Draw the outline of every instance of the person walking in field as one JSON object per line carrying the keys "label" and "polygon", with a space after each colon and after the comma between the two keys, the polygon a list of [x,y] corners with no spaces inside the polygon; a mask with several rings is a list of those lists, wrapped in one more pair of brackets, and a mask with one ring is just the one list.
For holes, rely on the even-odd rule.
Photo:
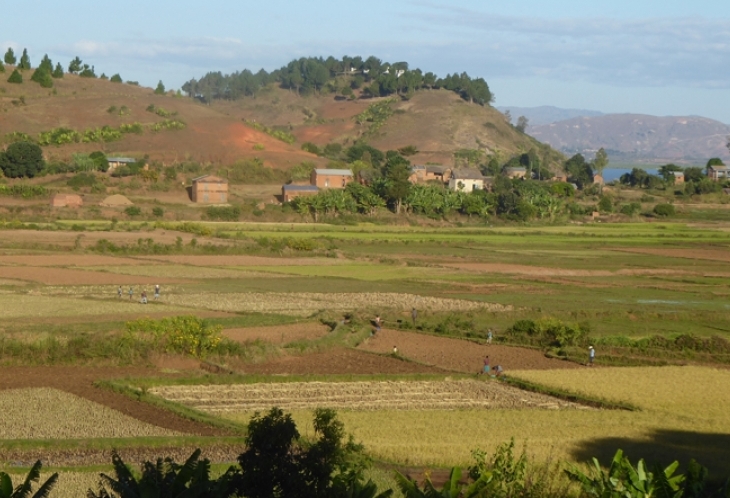
{"label": "person walking in field", "polygon": [[121,299],[123,293],[122,286],[120,285],[117,290],[118,298]]}
{"label": "person walking in field", "polygon": [[379,332],[381,330],[382,322],[382,321],[379,315],[376,315],[374,322],[376,330],[376,332]]}
{"label": "person walking in field", "polygon": [[481,374],[484,374],[489,375],[490,371],[490,360],[488,355],[484,357],[483,364],[483,368]]}
{"label": "person walking in field", "polygon": [[134,291],[132,286],[131,285],[128,292],[129,298],[129,300],[132,301],[133,297]]}
{"label": "person walking in field", "polygon": [[411,316],[414,329],[416,327],[416,323],[418,315],[418,312],[415,307],[413,307],[411,312]]}
{"label": "person walking in field", "polygon": [[492,343],[493,335],[492,329],[489,329],[487,335],[487,344],[491,344]]}
{"label": "person walking in field", "polygon": [[159,300],[160,296],[160,287],[159,285],[155,285],[154,292],[154,300]]}
{"label": "person walking in field", "polygon": [[141,304],[148,304],[147,297],[146,291],[143,290],[141,294]]}
{"label": "person walking in field", "polygon": [[593,346],[589,346],[589,355],[588,366],[593,367],[595,358],[595,348],[594,350]]}

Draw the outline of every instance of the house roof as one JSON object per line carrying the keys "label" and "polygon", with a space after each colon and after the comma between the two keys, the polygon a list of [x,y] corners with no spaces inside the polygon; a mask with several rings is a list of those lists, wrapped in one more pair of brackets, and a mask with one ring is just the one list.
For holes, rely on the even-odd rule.
{"label": "house roof", "polygon": [[480,171],[475,169],[456,169],[452,171],[451,178],[455,180],[463,179],[468,180],[482,180],[485,178]]}
{"label": "house roof", "polygon": [[282,186],[283,190],[286,191],[311,191],[315,192],[319,190],[318,187],[310,185],[297,185],[287,184]]}
{"label": "house roof", "polygon": [[445,166],[439,165],[427,165],[426,168],[427,172],[432,173],[444,174],[449,168]]}
{"label": "house roof", "polygon": [[197,183],[228,183],[227,180],[213,175],[204,175],[193,179],[192,182]]}
{"label": "house roof", "polygon": [[728,170],[728,166],[724,165],[712,165],[708,168],[717,171],[724,171]]}
{"label": "house roof", "polygon": [[342,169],[314,169],[315,173],[318,175],[323,175],[344,176],[353,176],[352,170]]}
{"label": "house roof", "polygon": [[527,171],[525,167],[510,167],[505,169],[506,172],[525,172]]}
{"label": "house roof", "polygon": [[108,157],[107,160],[108,162],[127,163],[133,163],[137,162],[137,160],[133,158],[125,157]]}

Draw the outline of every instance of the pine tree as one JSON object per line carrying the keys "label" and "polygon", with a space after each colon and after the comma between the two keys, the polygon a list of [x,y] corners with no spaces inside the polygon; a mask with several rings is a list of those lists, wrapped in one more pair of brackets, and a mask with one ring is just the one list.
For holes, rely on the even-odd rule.
{"label": "pine tree", "polygon": [[114,74],[110,79],[111,82],[116,83],[122,83],[123,81],[120,75],[117,73],[118,74]]}
{"label": "pine tree", "polygon": [[38,67],[39,69],[43,69],[50,73],[53,71],[53,66],[52,62],[48,56],[46,53]]}
{"label": "pine tree", "polygon": [[31,68],[31,64],[29,56],[27,52],[27,49],[24,49],[18,65],[18,69],[23,70],[30,70]]}
{"label": "pine tree", "polygon": [[64,77],[64,72],[62,66],[58,62],[55,68],[52,73],[52,77],[56,79],[60,79]]}
{"label": "pine tree", "polygon": [[7,64],[11,65],[15,65],[17,61],[16,57],[12,48],[8,48],[8,49],[4,56],[4,62]]}
{"label": "pine tree", "polygon": [[82,68],[82,60],[77,56],[69,63],[68,72],[72,74],[78,73]]}
{"label": "pine tree", "polygon": [[164,95],[166,90],[164,85],[162,81],[160,80],[155,90],[154,89],[154,93],[160,95]]}
{"label": "pine tree", "polygon": [[0,73],[4,73],[5,71],[5,67],[2,61],[0,61]]}
{"label": "pine tree", "polygon": [[8,80],[9,83],[14,83],[19,84],[23,82],[23,80],[22,76],[19,71],[16,68],[10,76]]}
{"label": "pine tree", "polygon": [[44,88],[53,88],[53,81],[50,72],[43,68],[39,67],[39,68],[35,70],[30,80],[38,83]]}

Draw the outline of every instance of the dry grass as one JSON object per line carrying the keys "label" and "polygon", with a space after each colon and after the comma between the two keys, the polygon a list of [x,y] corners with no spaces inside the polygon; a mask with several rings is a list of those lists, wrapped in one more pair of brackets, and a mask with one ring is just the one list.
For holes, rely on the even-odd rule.
{"label": "dry grass", "polygon": [[112,438],[155,436],[174,436],[179,434],[173,431],[160,428],[144,423],[97,403],[52,388],[29,388],[4,391],[0,392],[0,403],[3,407],[3,422],[0,426],[0,439],[67,439]]}

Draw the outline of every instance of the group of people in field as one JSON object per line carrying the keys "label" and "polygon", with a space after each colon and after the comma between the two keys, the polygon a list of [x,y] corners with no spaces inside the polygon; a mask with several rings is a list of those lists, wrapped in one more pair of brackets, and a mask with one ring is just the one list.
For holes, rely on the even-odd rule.
{"label": "group of people in field", "polygon": [[[143,289],[140,296],[140,304],[148,304],[148,299],[146,291]],[[160,285],[155,285],[154,290],[153,299],[156,301],[160,299]],[[134,287],[130,285],[128,292],[130,302],[133,301],[134,295]],[[117,294],[119,299],[121,299],[124,293],[122,286],[120,285],[117,290]]]}
{"label": "group of people in field", "polygon": [[[501,365],[497,365],[493,368],[491,367],[489,355],[484,357],[482,369],[478,373],[492,376],[493,377],[500,377],[504,375],[504,370]],[[381,330],[383,321],[378,313],[372,322],[374,326],[374,330],[370,333],[372,337]],[[588,366],[592,367],[595,359],[595,350],[593,346],[590,346],[588,350]],[[492,344],[494,336],[492,329],[491,328],[487,330],[486,339],[486,344],[488,345]],[[415,329],[418,313],[418,312],[414,306],[411,312],[412,323]],[[394,355],[398,355],[398,348],[394,344],[392,351]]]}

